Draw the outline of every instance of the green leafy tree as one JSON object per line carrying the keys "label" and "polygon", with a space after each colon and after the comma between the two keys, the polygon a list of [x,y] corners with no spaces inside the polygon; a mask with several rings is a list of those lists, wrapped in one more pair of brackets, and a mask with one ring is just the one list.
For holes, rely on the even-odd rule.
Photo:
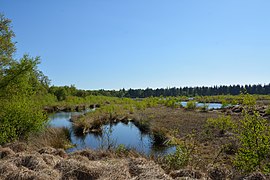
{"label": "green leafy tree", "polygon": [[38,70],[37,66],[39,63],[39,57],[33,58],[25,54],[20,60],[14,60],[12,56],[15,51],[15,43],[13,43],[12,39],[14,35],[10,25],[11,21],[7,19],[2,15],[0,15],[0,65],[0,133],[0,144],[12,141],[19,138],[25,138],[31,133],[40,129],[46,122],[46,117],[42,111],[41,104],[36,100],[38,96],[46,94],[48,86],[49,80],[42,72]]}
{"label": "green leafy tree", "polygon": [[12,40],[12,39],[15,35],[11,28],[11,24],[10,26],[11,20],[8,19],[3,16],[5,15],[0,14],[0,80],[5,73],[5,69],[9,66],[11,62],[13,62],[12,56],[16,49],[15,47],[15,43]]}

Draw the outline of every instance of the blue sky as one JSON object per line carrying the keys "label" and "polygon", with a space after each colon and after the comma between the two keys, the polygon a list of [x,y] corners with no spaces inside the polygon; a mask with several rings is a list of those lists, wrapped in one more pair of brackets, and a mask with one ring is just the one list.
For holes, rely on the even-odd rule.
{"label": "blue sky", "polygon": [[17,0],[0,0],[0,12],[12,20],[13,29],[16,35],[17,47],[16,58],[21,57],[25,53],[35,56],[41,56],[42,63],[39,67],[52,81],[52,85],[69,85],[73,84],[82,89],[107,89],[159,87],[207,86],[237,84],[270,84],[270,0],[152,0],[49,0],[43,1],[29,0],[25,1]]}

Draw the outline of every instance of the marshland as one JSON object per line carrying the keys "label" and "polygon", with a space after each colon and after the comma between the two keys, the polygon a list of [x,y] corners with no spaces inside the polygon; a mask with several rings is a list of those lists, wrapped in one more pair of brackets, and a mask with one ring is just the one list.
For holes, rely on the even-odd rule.
{"label": "marshland", "polygon": [[173,0],[169,3],[158,0],[154,3],[149,1],[93,1],[67,2],[62,0],[38,2],[37,1],[0,2],[0,180],[17,179],[21,180],[36,179],[44,180],[69,179],[186,179],[238,180],[270,179],[270,123],[269,44],[270,40],[268,23],[269,11],[267,2],[226,1],[214,3],[207,0],[202,2]]}

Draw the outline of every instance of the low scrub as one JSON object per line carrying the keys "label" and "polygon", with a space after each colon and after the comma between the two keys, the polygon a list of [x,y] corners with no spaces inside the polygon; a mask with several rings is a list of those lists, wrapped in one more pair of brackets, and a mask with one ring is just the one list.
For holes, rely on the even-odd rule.
{"label": "low scrub", "polygon": [[167,108],[168,107],[175,108],[179,106],[177,103],[178,102],[174,99],[169,99],[165,101],[164,104]]}
{"label": "low scrub", "polygon": [[173,170],[180,169],[188,165],[190,155],[187,147],[186,147],[182,145],[178,145],[175,152],[166,156],[165,157],[165,162],[169,169]]}
{"label": "low scrub", "polygon": [[186,107],[186,109],[191,110],[196,109],[196,101],[188,101]]}
{"label": "low scrub", "polygon": [[240,142],[240,147],[237,153],[235,158],[234,165],[241,171],[245,173],[253,172],[259,170],[265,173],[270,173],[270,165],[269,158],[270,154],[269,150],[270,144],[270,130],[269,124],[266,119],[262,118],[257,112],[254,112],[253,115],[249,115],[246,111],[244,118],[240,122],[238,133],[238,138]]}
{"label": "low scrub", "polygon": [[0,125],[1,123],[0,130],[0,144],[8,143],[20,138],[27,138],[31,133],[36,132],[43,128],[47,120],[47,117],[37,105],[36,107],[35,102],[34,102],[25,97],[15,97],[6,101],[2,101],[0,105],[1,110],[0,115]]}
{"label": "low scrub", "polygon": [[267,108],[265,113],[268,115],[270,115],[270,106],[269,104],[268,108]]}
{"label": "low scrub", "polygon": [[231,118],[231,116],[221,116],[217,118],[211,118],[207,119],[206,124],[206,131],[211,131],[212,134],[215,131],[219,131],[219,135],[224,135],[226,131],[231,130],[235,127],[235,126]]}

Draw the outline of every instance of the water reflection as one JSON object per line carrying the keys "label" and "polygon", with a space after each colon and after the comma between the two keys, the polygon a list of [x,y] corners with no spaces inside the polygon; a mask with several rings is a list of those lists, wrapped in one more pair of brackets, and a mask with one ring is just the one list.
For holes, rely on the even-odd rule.
{"label": "water reflection", "polygon": [[70,130],[71,138],[71,142],[77,146],[66,151],[71,152],[88,148],[95,149],[103,148],[107,149],[112,147],[116,147],[121,144],[125,145],[125,147],[134,149],[139,152],[149,155],[152,154],[157,155],[161,155],[169,153],[175,151],[175,147],[170,147],[164,146],[166,147],[157,146],[153,145],[152,138],[150,134],[140,131],[132,122],[122,123],[121,122],[116,124],[114,123],[108,124],[103,126],[101,132],[96,132],[85,134],[79,134],[78,132],[74,132],[72,125],[70,121],[71,116],[76,115],[80,115],[86,112],[60,112],[49,116],[50,121],[49,122],[50,126],[55,127],[68,127]]}

